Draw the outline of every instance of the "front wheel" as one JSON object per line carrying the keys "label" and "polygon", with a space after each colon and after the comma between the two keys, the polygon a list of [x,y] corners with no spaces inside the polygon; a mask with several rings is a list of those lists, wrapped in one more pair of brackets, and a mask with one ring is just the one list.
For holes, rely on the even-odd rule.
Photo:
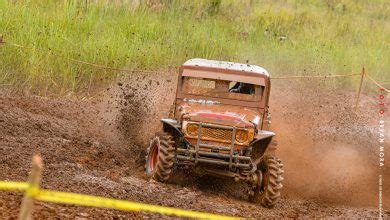
{"label": "front wheel", "polygon": [[151,141],[147,151],[145,169],[146,174],[150,177],[158,181],[163,182],[168,180],[172,171],[174,155],[174,150],[173,143],[174,145],[173,137],[165,132],[160,132],[162,133],[157,133],[155,137]]}
{"label": "front wheel", "polygon": [[260,163],[259,163],[257,172],[259,172],[258,176],[262,176],[261,180],[257,184],[253,189],[254,191],[253,195],[250,197],[251,201],[258,203],[265,207],[270,208],[274,207],[277,200],[280,196],[280,192],[283,186],[282,184],[283,180],[282,174],[283,176],[284,171],[282,170],[283,166],[281,160],[274,156],[264,156]]}

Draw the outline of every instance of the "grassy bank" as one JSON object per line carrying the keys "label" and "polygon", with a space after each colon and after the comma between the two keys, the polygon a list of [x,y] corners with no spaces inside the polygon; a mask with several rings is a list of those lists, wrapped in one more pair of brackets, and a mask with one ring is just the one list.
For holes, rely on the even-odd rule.
{"label": "grassy bank", "polygon": [[[122,73],[98,69],[80,64],[73,63],[63,58],[70,58],[112,66],[132,69],[165,70],[172,66],[177,66],[187,59],[197,57],[254,63],[265,67],[273,76],[299,74],[331,74],[359,72],[363,64],[374,77],[382,81],[390,79],[390,39],[390,5],[384,1],[333,0],[323,1],[280,0],[276,1],[213,0],[179,1],[150,0],[136,7],[130,0],[120,4],[115,1],[109,4],[84,1],[52,1],[47,0],[13,1],[0,0],[0,31],[6,41],[44,50],[28,50],[12,47],[6,44],[0,47],[0,84],[6,84],[34,91],[43,94],[51,93],[62,94],[70,92],[89,92],[111,81]],[[355,83],[352,79],[346,83]]]}

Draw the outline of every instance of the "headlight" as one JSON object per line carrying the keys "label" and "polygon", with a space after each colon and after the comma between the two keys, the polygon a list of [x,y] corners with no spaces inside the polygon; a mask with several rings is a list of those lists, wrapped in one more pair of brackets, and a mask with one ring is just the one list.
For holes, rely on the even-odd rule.
{"label": "headlight", "polygon": [[235,136],[236,141],[240,143],[243,143],[248,141],[248,131],[246,130],[237,130]]}
{"label": "headlight", "polygon": [[199,126],[197,125],[199,124],[188,124],[186,128],[186,131],[188,135],[193,136],[197,136]]}

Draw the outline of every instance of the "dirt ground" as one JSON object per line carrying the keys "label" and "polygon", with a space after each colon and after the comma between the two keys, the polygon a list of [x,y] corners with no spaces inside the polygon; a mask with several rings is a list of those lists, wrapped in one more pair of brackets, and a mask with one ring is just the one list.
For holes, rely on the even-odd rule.
{"label": "dirt ground", "polygon": [[[337,82],[332,80],[303,80],[291,82],[274,81],[270,105],[272,114],[272,128],[277,133],[278,153],[285,165],[285,179],[282,197],[274,209],[267,209],[249,202],[244,191],[245,186],[229,180],[206,177],[194,177],[191,172],[176,170],[174,179],[166,184],[148,180],[143,172],[144,151],[149,139],[160,126],[158,119],[168,115],[175,92],[176,74],[134,74],[120,80],[114,85],[93,97],[45,98],[11,92],[5,89],[0,89],[0,180],[23,181],[27,180],[32,155],[39,152],[44,161],[42,188],[116,198],[146,203],[236,216],[260,218],[269,217],[346,217],[351,218],[378,217],[378,174],[382,172],[384,180],[383,204],[385,209],[385,218],[390,218],[390,180],[389,163],[379,171],[378,164],[378,136],[379,120],[376,94],[364,94],[358,110],[353,109],[355,95],[353,91],[342,90]],[[54,217],[65,218],[153,218],[164,217],[157,214],[123,212],[119,211],[39,202],[36,206],[35,217],[42,218]],[[22,197],[20,193],[0,192],[0,218],[17,218]],[[390,153],[388,130],[384,149]],[[386,123],[390,122],[388,113]]]}

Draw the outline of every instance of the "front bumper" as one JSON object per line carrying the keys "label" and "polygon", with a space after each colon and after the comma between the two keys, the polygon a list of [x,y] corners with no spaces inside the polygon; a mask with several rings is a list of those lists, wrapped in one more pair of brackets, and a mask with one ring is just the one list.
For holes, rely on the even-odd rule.
{"label": "front bumper", "polygon": [[[177,150],[176,159],[184,161],[189,161],[196,165],[200,163],[219,165],[229,167],[229,169],[236,168],[251,168],[252,165],[250,157],[241,155],[243,153],[235,149],[235,142],[236,128],[231,126],[226,126],[204,123],[199,122],[198,124],[197,139],[195,144],[191,144],[191,143],[187,141],[187,148],[178,148]],[[231,142],[227,145],[222,146],[222,144],[211,144],[205,143],[201,140],[201,136],[202,128],[213,128],[222,129],[226,130],[231,131]],[[209,151],[205,151],[201,149],[209,149]],[[225,153],[219,153],[221,152],[227,152]]]}

